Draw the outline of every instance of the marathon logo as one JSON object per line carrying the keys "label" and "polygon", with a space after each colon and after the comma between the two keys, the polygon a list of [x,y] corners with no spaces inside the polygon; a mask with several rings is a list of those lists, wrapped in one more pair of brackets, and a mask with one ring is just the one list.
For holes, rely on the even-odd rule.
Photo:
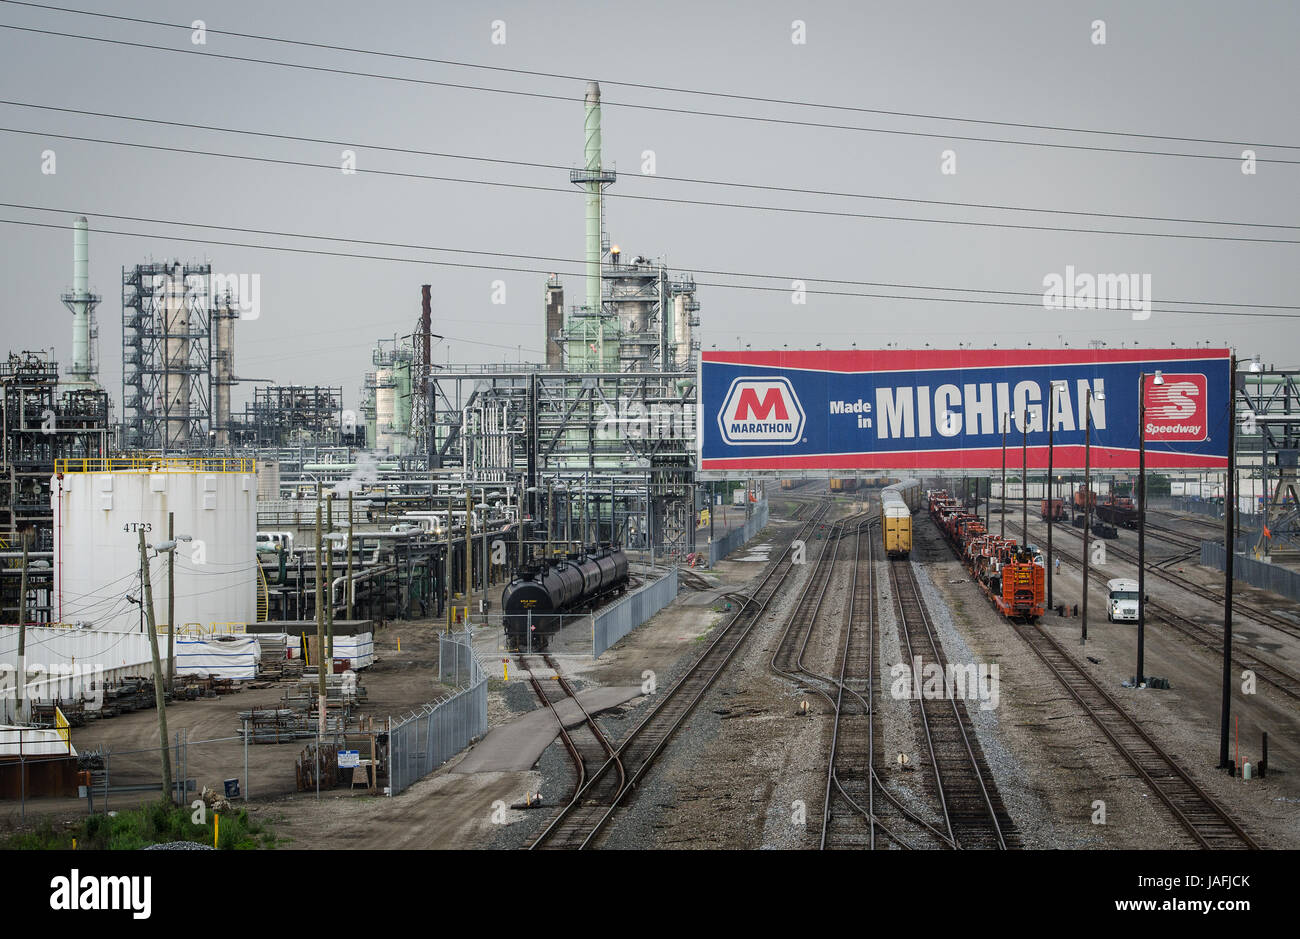
{"label": "marathon logo", "polygon": [[1149,376],[1145,388],[1145,438],[1150,442],[1202,441],[1207,438],[1207,378],[1203,373],[1164,375],[1164,384],[1156,385]]}
{"label": "marathon logo", "polygon": [[732,382],[718,415],[718,424],[724,442],[730,445],[792,445],[801,441],[805,423],[805,413],[789,380],[782,377],[740,377]]}

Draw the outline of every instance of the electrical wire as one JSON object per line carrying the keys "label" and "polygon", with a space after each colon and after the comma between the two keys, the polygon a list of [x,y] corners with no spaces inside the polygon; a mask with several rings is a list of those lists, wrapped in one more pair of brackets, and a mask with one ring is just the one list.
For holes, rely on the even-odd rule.
{"label": "electrical wire", "polygon": [[[602,100],[601,105],[667,113],[687,114],[723,119],[927,138],[1059,149],[1204,159],[1240,161],[1241,156],[1147,150],[924,132],[800,120],[607,100]],[[183,48],[0,23],[0,28],[31,33],[225,60],[357,77],[568,102],[575,100],[572,96],[518,90],[313,65]],[[990,121],[922,114],[918,112],[896,112],[861,109],[866,112],[902,117],[944,120],[1048,131],[1093,134],[1233,146],[1251,146],[1237,141],[1093,130],[1026,123]],[[210,30],[215,33],[329,49],[328,45],[246,34]],[[191,31],[193,26],[137,19],[138,22]],[[337,51],[408,58],[404,56],[332,46]],[[112,16],[45,5],[45,9],[74,14]],[[1257,158],[1257,163],[1300,164],[1300,160]],[[656,86],[622,82],[608,82],[613,85],[652,89]],[[813,106],[806,103],[768,99],[767,103]],[[1300,149],[1300,145],[1259,145],[1263,148]],[[473,67],[465,63],[442,60],[438,64]],[[659,86],[656,90],[691,92]],[[713,97],[742,97],[712,93]],[[751,100],[764,100],[752,95]]]}
{"label": "electrical wire", "polygon": [[[93,212],[94,217],[137,222],[310,240],[340,242],[378,247],[498,257],[521,260],[582,264],[584,260],[580,258],[536,255],[339,237],[287,231],[188,222],[177,220]],[[681,267],[691,273],[730,277],[774,280],[789,283],[796,280],[837,285],[987,294],[1041,298],[1041,292],[1007,290],[987,288],[962,288],[931,284],[915,284],[844,279],[808,275],[772,274],[711,269],[686,264]],[[1256,304],[1217,301],[1168,300],[1167,303],[1180,305],[1300,310],[1300,305]],[[72,209],[17,203],[0,202],[0,208],[12,208],[66,215],[75,213]]]}
{"label": "electrical wire", "polygon": [[[623,179],[641,182],[672,182],[800,195],[810,195],[950,207],[1129,220],[1237,227],[1300,230],[1300,225],[1101,212],[988,203],[978,203],[839,191],[656,174],[633,174]],[[337,139],[268,132],[206,124],[161,119],[0,99],[0,105],[209,132],[360,149],[370,151],[559,171],[566,171],[574,168],[566,164],[488,157]]]}
{"label": "electrical wire", "polygon": [[[164,240],[320,256],[382,261],[456,268],[543,274],[565,273],[570,276],[581,277],[583,273],[575,271],[556,272],[552,269],[513,267],[362,254],[355,252],[340,252],[168,235],[157,233],[126,232],[108,229],[97,229],[97,234]],[[915,296],[910,295],[826,290],[807,288],[804,292],[809,295],[920,301],[1044,309],[1043,303],[1020,302],[1008,300],[990,300],[965,297]],[[1186,315],[1231,316],[1243,319],[1258,318],[1297,319],[1300,313],[1265,312],[1257,313],[1240,313],[1224,310],[1193,310],[1153,307],[1150,312]],[[697,286],[769,292],[790,293],[791,287],[725,283],[696,280]],[[71,225],[0,218],[0,224],[6,224],[60,230],[71,229]],[[513,349],[517,347],[500,345],[501,349]],[[973,288],[970,292],[988,292]],[[368,324],[358,324],[359,329]]]}
{"label": "electrical wire", "polygon": [[[1300,244],[1300,240],[1241,236],[1097,229],[1004,222],[991,222],[841,211],[676,197],[606,193],[604,197],[613,199],[815,216],[924,223],[1010,230],[1037,231],[1248,243],[1285,244]],[[189,155],[197,155],[275,165],[322,169],[340,173],[340,165],[332,163],[323,163],[160,145],[0,126],[0,132]],[[389,170],[354,168],[354,174],[465,184],[571,195],[573,190],[550,186]]]}

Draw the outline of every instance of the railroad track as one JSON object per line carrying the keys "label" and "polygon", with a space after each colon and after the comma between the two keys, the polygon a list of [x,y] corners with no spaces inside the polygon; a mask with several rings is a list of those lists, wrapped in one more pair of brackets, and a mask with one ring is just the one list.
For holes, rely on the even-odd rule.
{"label": "railroad track", "polygon": [[803,665],[803,658],[826,596],[836,560],[850,519],[843,519],[832,523],[827,536],[821,543],[821,549],[789,619],[770,664],[773,670],[798,683],[811,679],[823,693],[835,684],[832,679],[812,672]]}
{"label": "railroad track", "polygon": [[[1270,626],[1294,638],[1300,638],[1300,624],[1234,596],[1233,607],[1234,613],[1240,613],[1262,625]],[[1222,593],[1174,572],[1161,568],[1148,561],[1147,571],[1157,577],[1187,590],[1208,601],[1222,605],[1225,597]],[[1107,541],[1107,552],[1137,565],[1137,552],[1120,547],[1113,541]],[[1083,533],[1072,526],[1057,525],[1058,529],[1067,530],[1082,542]]]}
{"label": "railroad track", "polygon": [[1119,753],[1157,794],[1197,843],[1206,848],[1241,848],[1258,849],[1258,845],[1217,802],[1192,780],[1178,765],[1104,689],[1095,681],[1069,653],[1038,624],[1024,624],[1007,620],[1098,726]]}
{"label": "railroad track", "polygon": [[1146,526],[1148,533],[1153,531],[1157,533],[1159,538],[1172,543],[1184,549],[1193,550],[1199,555],[1201,539],[1176,529],[1156,524],[1147,519]]}
{"label": "railroad track", "polygon": [[957,847],[945,834],[910,811],[885,785],[876,771],[881,759],[881,739],[875,735],[876,712],[875,703],[882,693],[876,682],[876,655],[879,639],[876,623],[875,540],[879,535],[878,520],[872,519],[857,526],[849,603],[844,622],[828,772],[821,841],[822,849],[877,849],[878,833],[903,849],[914,849],[916,838],[932,838],[943,848]]}
{"label": "railroad track", "polygon": [[693,589],[702,591],[716,589],[716,586],[712,584],[701,575],[687,569],[679,568],[678,575],[679,582]]}
{"label": "railroad track", "polygon": [[1178,765],[1141,727],[1077,662],[1062,646],[1039,626],[1013,623],[1015,629],[1089,715],[1124,758],[1165,804],[1198,844],[1207,849],[1258,849],[1258,845],[1215,800],[1191,779]]}
{"label": "railroad track", "polygon": [[[1148,624],[1165,625],[1222,658],[1223,633],[1221,627],[1212,627],[1198,622],[1155,600],[1146,602]],[[1300,676],[1274,665],[1262,661],[1251,652],[1234,642],[1232,650],[1232,661],[1236,666],[1251,669],[1259,680],[1296,701],[1300,701]],[[1067,558],[1078,564],[1082,564],[1081,556],[1065,551],[1059,552]]]}
{"label": "railroad track", "polygon": [[[549,707],[556,719],[562,741],[574,765],[576,780],[570,803],[575,800],[587,781],[609,760],[617,761],[616,749],[591,715],[579,702],[575,690],[562,675],[551,656],[529,656],[521,654],[516,657],[518,666],[529,674],[529,682],[536,696],[543,705]],[[566,727],[557,705],[570,698],[583,717],[583,724],[571,729]],[[548,682],[538,678],[529,663],[530,658],[539,659],[555,673],[555,681]],[[617,767],[610,775],[611,785],[615,780],[621,785],[622,775],[621,767]]]}
{"label": "railroad track", "polygon": [[[693,664],[618,747],[615,753],[584,783],[572,800],[535,839],[530,848],[560,847],[581,849],[590,847],[613,816],[746,639],[767,607],[793,571],[790,545],[768,566],[753,594],[733,593],[741,605],[728,623],[717,630],[711,642]],[[816,528],[830,506],[825,502],[797,533],[795,539],[803,539]]]}
{"label": "railroad track", "polygon": [[[946,847],[954,846],[945,835],[914,814],[886,788],[876,772],[874,714],[871,705],[875,695],[874,658],[876,648],[873,549],[877,517],[864,514],[835,523],[770,661],[771,670],[823,697],[832,708],[833,722],[819,846],[822,850],[876,848],[878,832],[906,850],[915,847],[908,838],[930,835]],[[842,548],[851,536],[854,541],[848,602],[840,629],[838,678],[813,671],[804,659],[813,632],[819,625],[826,626],[821,607]],[[906,839],[897,831],[907,827]]]}
{"label": "railroad track", "polygon": [[[935,779],[939,808],[948,839],[959,848],[1005,849],[1019,846],[1019,838],[999,795],[973,729],[964,701],[946,694],[941,700],[929,700],[923,695],[916,696],[924,747]],[[890,588],[895,600],[899,630],[909,663],[917,659],[939,666],[947,674],[947,661],[925,605],[909,559],[892,559],[889,563]]]}

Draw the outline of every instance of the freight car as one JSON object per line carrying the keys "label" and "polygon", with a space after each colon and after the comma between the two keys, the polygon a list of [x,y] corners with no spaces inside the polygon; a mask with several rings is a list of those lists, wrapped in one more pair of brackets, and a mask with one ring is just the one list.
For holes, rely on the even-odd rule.
{"label": "freight car", "polygon": [[1045,610],[1045,571],[1040,554],[1031,546],[1019,545],[1015,539],[998,537],[989,533],[978,515],[967,512],[958,500],[944,490],[932,490],[926,493],[932,519],[999,612],[1009,619],[1032,621],[1042,616]]}
{"label": "freight car", "polygon": [[881,489],[882,535],[887,556],[892,558],[909,557],[912,546],[912,514],[919,506],[921,498],[921,485],[919,480],[907,479]]}
{"label": "freight car", "polygon": [[572,553],[561,559],[550,559],[521,569],[517,577],[504,588],[502,596],[503,626],[509,651],[544,651],[562,623],[562,614],[573,612],[626,589],[628,582],[628,559],[621,548],[607,546],[588,554]]}
{"label": "freight car", "polygon": [[1059,499],[1053,499],[1051,500],[1041,500],[1040,507],[1040,516],[1043,521],[1063,521],[1068,519],[1064,501]]}
{"label": "freight car", "polygon": [[842,493],[853,492],[858,488],[859,482],[856,477],[832,477],[829,481],[829,490],[833,493]]}
{"label": "freight car", "polygon": [[1103,521],[1117,527],[1121,526],[1133,529],[1137,527],[1138,514],[1137,509],[1132,499],[1127,497],[1111,497],[1104,502],[1098,503],[1094,509],[1094,514]]}

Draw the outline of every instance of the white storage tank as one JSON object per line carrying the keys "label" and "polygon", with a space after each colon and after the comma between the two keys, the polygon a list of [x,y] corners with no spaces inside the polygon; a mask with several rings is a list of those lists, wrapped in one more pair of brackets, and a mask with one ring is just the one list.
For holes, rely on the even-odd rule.
{"label": "white storage tank", "polygon": [[[55,521],[53,618],[62,623],[84,622],[97,629],[136,630],[140,622],[139,608],[124,599],[127,593],[139,597],[139,528],[144,526],[147,545],[167,541],[168,512],[174,513],[174,533],[193,538],[177,545],[175,564],[175,604],[177,625],[197,624],[205,631],[232,632],[256,621],[258,580],[256,552],[257,477],[254,460],[215,458],[111,458],[58,461],[50,490]],[[167,556],[149,551],[156,623],[167,623]]]}

